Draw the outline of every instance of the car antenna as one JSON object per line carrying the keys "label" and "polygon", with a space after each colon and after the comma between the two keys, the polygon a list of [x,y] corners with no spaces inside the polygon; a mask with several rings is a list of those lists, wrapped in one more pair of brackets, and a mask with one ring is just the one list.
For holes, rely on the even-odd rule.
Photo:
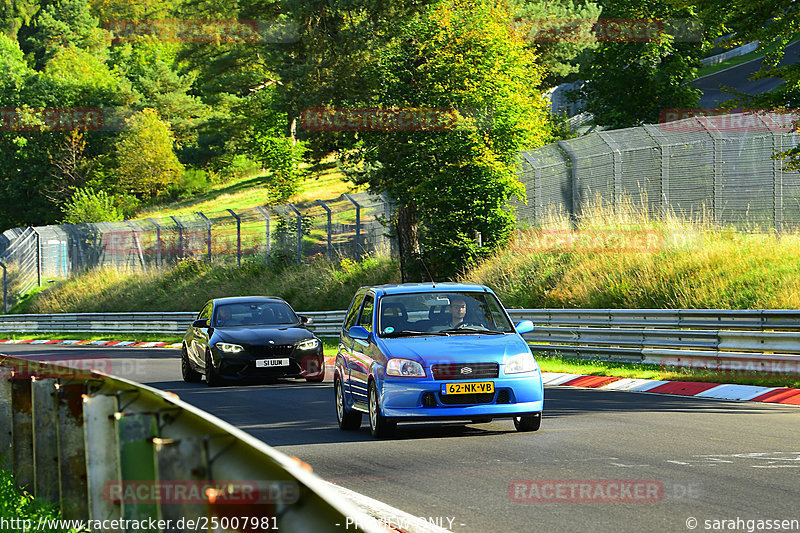
{"label": "car antenna", "polygon": [[436,288],[434,277],[432,275],[425,262],[421,253],[418,253],[418,257],[423,266],[427,273],[431,281],[433,288]]}

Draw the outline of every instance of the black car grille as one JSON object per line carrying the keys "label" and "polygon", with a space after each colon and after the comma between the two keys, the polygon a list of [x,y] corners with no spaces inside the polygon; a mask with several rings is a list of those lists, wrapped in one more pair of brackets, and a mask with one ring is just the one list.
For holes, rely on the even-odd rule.
{"label": "black car grille", "polygon": [[269,357],[288,356],[292,353],[294,346],[290,344],[288,345],[250,345],[246,346],[247,353],[252,356],[257,357]]}
{"label": "black car grille", "polygon": [[439,393],[440,402],[445,405],[485,404],[491,403],[494,398],[494,393],[483,393],[461,394],[453,394],[447,395]]}
{"label": "black car grille", "polygon": [[461,363],[459,364],[438,364],[431,367],[434,379],[437,380],[469,380],[489,378],[498,378],[499,366],[497,363]]}

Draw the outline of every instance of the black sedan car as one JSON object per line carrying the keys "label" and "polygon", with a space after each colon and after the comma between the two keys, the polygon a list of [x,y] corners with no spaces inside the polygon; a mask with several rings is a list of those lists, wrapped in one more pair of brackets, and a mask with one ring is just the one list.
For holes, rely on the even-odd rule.
{"label": "black sedan car", "polygon": [[207,302],[185,335],[182,344],[181,363],[183,380],[187,382],[199,382],[204,374],[208,386],[216,386],[229,381],[241,381],[249,379],[267,379],[281,377],[300,377],[312,382],[323,382],[325,369],[322,342],[304,326],[310,319],[296,314],[289,304],[280,298],[251,296],[213,299]]}

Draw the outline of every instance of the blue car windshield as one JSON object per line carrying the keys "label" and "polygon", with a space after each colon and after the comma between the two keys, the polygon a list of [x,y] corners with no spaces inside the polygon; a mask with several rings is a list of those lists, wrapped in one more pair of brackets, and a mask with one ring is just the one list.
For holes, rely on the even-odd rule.
{"label": "blue car windshield", "polygon": [[214,315],[214,327],[240,326],[279,325],[297,324],[299,320],[297,316],[286,303],[274,302],[254,302],[223,304],[216,307]]}
{"label": "blue car windshield", "polygon": [[482,292],[472,292],[433,291],[429,292],[386,295],[379,299],[378,330],[380,337],[409,336],[426,333],[449,334],[513,333],[515,331],[498,299],[492,293]]}

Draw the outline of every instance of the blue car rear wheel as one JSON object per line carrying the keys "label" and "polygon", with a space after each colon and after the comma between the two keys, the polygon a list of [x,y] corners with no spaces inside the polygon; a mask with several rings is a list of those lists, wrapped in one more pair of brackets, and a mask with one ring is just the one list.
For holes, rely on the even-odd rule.
{"label": "blue car rear wheel", "polygon": [[338,425],[343,430],[354,430],[360,428],[362,418],[362,414],[360,412],[352,410],[348,410],[346,404],[344,396],[342,381],[337,377],[334,382],[336,409]]}

